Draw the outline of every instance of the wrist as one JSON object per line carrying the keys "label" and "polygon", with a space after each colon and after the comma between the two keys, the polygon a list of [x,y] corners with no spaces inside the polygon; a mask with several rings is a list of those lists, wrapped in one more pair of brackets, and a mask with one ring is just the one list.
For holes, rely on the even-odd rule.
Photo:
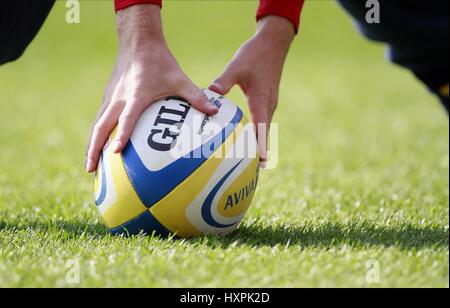
{"label": "wrist", "polygon": [[159,6],[150,4],[143,4],[129,7],[118,12],[116,17],[119,40],[119,49],[134,52],[138,52],[143,49],[154,48],[161,46],[165,46],[165,41],[163,33],[161,18],[161,11]]}
{"label": "wrist", "polygon": [[260,19],[258,23],[256,35],[261,36],[267,39],[274,40],[279,44],[282,44],[289,47],[293,41],[296,35],[294,26],[290,21],[285,18],[277,16],[267,16],[261,19]]}

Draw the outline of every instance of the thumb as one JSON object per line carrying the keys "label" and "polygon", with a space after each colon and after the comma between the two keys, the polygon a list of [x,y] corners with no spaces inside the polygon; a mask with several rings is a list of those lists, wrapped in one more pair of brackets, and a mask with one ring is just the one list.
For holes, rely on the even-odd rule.
{"label": "thumb", "polygon": [[200,111],[208,115],[214,115],[218,113],[219,109],[210,103],[209,99],[203,91],[193,84],[189,84],[182,92],[179,96],[183,97],[185,99],[195,108]]}
{"label": "thumb", "polygon": [[226,95],[232,88],[236,83],[234,76],[229,68],[227,68],[223,74],[219,77],[209,86],[209,90],[213,91],[222,95]]}

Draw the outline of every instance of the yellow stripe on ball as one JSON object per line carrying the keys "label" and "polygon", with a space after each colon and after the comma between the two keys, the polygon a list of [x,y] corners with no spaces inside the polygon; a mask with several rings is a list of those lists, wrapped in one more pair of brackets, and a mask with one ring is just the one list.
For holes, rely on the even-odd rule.
{"label": "yellow stripe on ball", "polygon": [[[113,184],[116,190],[117,198],[113,206],[104,213],[103,218],[108,228],[115,228],[130,221],[148,210],[143,204],[137,195],[126,171],[121,154],[114,154],[109,147],[107,151],[111,151],[109,161],[104,163],[109,165],[112,171]],[[116,133],[114,130],[110,140],[114,140]]]}

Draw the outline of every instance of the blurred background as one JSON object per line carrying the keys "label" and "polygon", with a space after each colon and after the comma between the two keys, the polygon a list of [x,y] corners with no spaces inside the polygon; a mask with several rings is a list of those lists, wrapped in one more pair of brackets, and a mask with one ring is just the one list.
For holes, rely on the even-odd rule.
{"label": "blurred background", "polygon": [[[292,47],[285,69],[278,112],[275,119],[280,129],[280,163],[277,169],[262,174],[258,195],[246,221],[258,219],[267,224],[301,224],[307,221],[327,221],[333,219],[344,223],[360,217],[376,221],[384,221],[390,217],[401,217],[415,222],[426,221],[448,229],[449,119],[436,99],[408,72],[386,62],[383,46],[366,41],[355,30],[350,19],[334,1],[307,1],[302,18],[300,33]],[[81,1],[81,24],[65,23],[65,0],[57,2],[41,32],[20,61],[0,67],[0,217],[2,226],[15,226],[19,230],[27,225],[59,220],[88,224],[99,223],[92,197],[92,178],[84,172],[84,152],[89,132],[114,63],[117,50],[113,1]],[[166,1],[163,10],[165,32],[170,47],[184,70],[200,87],[205,87],[220,74],[239,46],[254,33],[257,1]],[[448,284],[448,253],[445,248],[437,257],[438,269],[430,284]],[[247,110],[244,96],[236,89],[229,95],[233,101]],[[27,261],[8,261],[18,276]],[[342,268],[342,275],[336,274],[333,283],[346,282],[348,278]],[[37,270],[45,265],[39,261],[44,251],[35,255]],[[392,256],[392,269],[399,257],[409,258],[400,251],[398,256]],[[420,270],[413,266],[419,273],[410,283],[421,283]],[[6,268],[0,266],[0,273],[6,274]],[[422,264],[424,273],[429,264]]]}

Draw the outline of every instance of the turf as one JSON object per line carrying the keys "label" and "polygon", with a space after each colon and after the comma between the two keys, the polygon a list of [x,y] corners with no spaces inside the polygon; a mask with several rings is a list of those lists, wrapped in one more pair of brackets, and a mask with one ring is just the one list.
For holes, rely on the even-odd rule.
{"label": "turf", "polygon": [[[408,73],[385,62],[383,46],[366,42],[354,29],[350,20],[333,1],[310,1],[306,4],[301,33],[294,45],[287,63],[276,120],[280,131],[278,169],[263,172],[256,198],[240,229],[226,238],[212,237],[188,240],[162,239],[148,237],[116,238],[108,235],[99,218],[92,200],[92,178],[83,172],[85,142],[117,51],[112,4],[106,1],[83,1],[80,25],[66,25],[64,1],[59,1],[40,35],[20,61],[0,68],[0,287],[56,286],[61,287],[126,286],[147,287],[449,287],[449,129],[447,117],[435,99]],[[200,85],[205,86],[218,75],[239,45],[253,33],[256,1],[165,1],[164,20],[168,41],[184,69]],[[229,96],[244,108],[246,102],[237,89]],[[79,284],[71,275],[73,264],[79,264],[80,274]]]}

